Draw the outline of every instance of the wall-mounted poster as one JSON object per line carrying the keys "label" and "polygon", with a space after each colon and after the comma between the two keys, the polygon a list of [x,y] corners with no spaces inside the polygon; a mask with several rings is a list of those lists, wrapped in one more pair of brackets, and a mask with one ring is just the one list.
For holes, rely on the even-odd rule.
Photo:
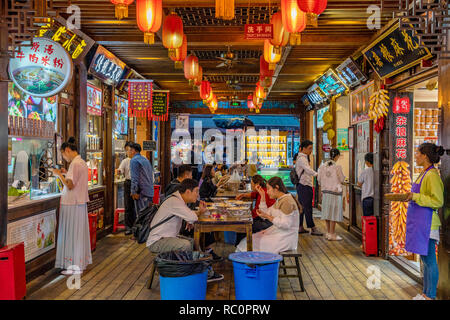
{"label": "wall-mounted poster", "polygon": [[95,87],[89,84],[87,86],[87,112],[90,114],[94,115],[101,116],[102,112],[102,93],[101,89]]}
{"label": "wall-mounted poster", "polygon": [[117,96],[115,96],[115,128],[117,134],[126,135],[128,134],[128,100],[124,98]]}
{"label": "wall-mounted poster", "polygon": [[189,115],[177,115],[176,120],[176,124],[175,128],[178,129],[185,130],[189,130]]}
{"label": "wall-mounted poster", "polygon": [[57,121],[57,96],[48,97],[44,98],[40,97],[32,96],[21,90],[15,83],[8,83],[8,116],[16,116],[24,118],[32,119],[55,122]]}
{"label": "wall-mounted poster", "polygon": [[48,251],[55,248],[56,236],[56,208],[33,216],[9,223],[7,226],[7,243],[8,245],[16,243],[24,242],[25,252],[25,263]]}
{"label": "wall-mounted poster", "polygon": [[323,127],[324,125],[323,117],[324,113],[328,111],[329,110],[329,106],[326,107],[318,110],[317,111],[317,128],[319,129]]}
{"label": "wall-mounted poster", "polygon": [[369,97],[373,94],[374,90],[374,81],[370,81],[367,85],[361,87],[354,91],[350,95],[351,119],[351,124],[354,124],[369,120],[370,118],[368,114],[369,110]]}
{"label": "wall-mounted poster", "polygon": [[338,128],[337,131],[337,148],[342,151],[348,151],[349,149],[349,143],[348,132],[348,128]]}

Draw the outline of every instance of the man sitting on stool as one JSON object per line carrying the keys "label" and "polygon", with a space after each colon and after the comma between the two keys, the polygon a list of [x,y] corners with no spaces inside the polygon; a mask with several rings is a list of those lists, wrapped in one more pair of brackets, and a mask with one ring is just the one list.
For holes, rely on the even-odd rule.
{"label": "man sitting on stool", "polygon": [[[146,245],[152,253],[159,253],[173,251],[193,251],[193,239],[185,237],[179,235],[183,220],[191,224],[198,220],[198,216],[202,214],[206,211],[206,204],[201,200],[198,211],[193,211],[186,205],[189,203],[194,203],[198,200],[199,192],[198,181],[191,179],[184,179],[181,183],[177,191],[163,202],[152,221],[151,227],[155,225],[169,217],[174,216],[171,219],[151,230]],[[223,275],[214,272],[211,268],[208,274],[208,282],[223,280]]]}

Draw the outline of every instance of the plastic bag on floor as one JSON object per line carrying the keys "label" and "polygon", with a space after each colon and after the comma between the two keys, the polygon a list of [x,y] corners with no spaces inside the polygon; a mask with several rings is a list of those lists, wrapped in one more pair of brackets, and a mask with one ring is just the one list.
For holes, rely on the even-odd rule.
{"label": "plastic bag on floor", "polygon": [[160,275],[164,277],[183,277],[191,275],[196,274],[202,273],[207,270],[211,263],[211,255],[202,252],[196,251],[169,251],[171,252],[160,253],[155,259],[156,263],[156,267]]}

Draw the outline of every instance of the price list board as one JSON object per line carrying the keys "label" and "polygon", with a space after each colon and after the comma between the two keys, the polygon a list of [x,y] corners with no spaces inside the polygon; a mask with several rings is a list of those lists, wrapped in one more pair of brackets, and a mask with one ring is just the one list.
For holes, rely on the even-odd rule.
{"label": "price list board", "polygon": [[152,120],[157,121],[166,121],[168,120],[169,110],[169,97],[170,93],[169,91],[165,91],[155,90],[154,92],[153,90],[152,101]]}

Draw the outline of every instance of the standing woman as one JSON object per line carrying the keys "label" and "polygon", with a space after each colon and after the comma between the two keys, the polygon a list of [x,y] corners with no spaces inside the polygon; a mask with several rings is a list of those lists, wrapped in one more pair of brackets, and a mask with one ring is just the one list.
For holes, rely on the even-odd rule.
{"label": "standing woman", "polygon": [[337,148],[330,151],[331,160],[328,161],[322,164],[318,171],[318,182],[321,187],[323,196],[322,197],[322,220],[325,220],[327,228],[326,240],[337,241],[342,240],[342,237],[336,235],[335,230],[336,222],[343,222],[342,191],[343,191],[342,184],[345,179],[341,166],[336,163],[340,157],[340,152]]}
{"label": "standing woman", "polygon": [[439,228],[441,224],[437,210],[443,206],[444,200],[444,186],[438,171],[433,165],[440,162],[440,158],[444,153],[443,147],[430,143],[422,143],[416,151],[415,156],[417,166],[422,166],[424,169],[412,187],[412,192],[408,194],[409,205],[407,213],[405,249],[409,252],[419,254],[424,266],[423,289],[422,295],[418,294],[413,300],[431,300],[436,298],[436,293],[439,275],[436,255],[435,250],[435,246],[439,239]]}
{"label": "standing woman", "polygon": [[[66,275],[82,273],[88,265],[92,263],[89,229],[87,206],[89,200],[88,191],[88,168],[85,162],[78,153],[74,138],[72,136],[68,141],[62,144],[61,149],[62,155],[65,160],[70,163],[68,171],[55,169],[54,168],[53,173],[58,176],[64,185],[64,187],[61,198],[61,204],[60,208],[56,258],[55,268],[63,268],[62,274]],[[64,178],[63,173],[66,173]]]}

